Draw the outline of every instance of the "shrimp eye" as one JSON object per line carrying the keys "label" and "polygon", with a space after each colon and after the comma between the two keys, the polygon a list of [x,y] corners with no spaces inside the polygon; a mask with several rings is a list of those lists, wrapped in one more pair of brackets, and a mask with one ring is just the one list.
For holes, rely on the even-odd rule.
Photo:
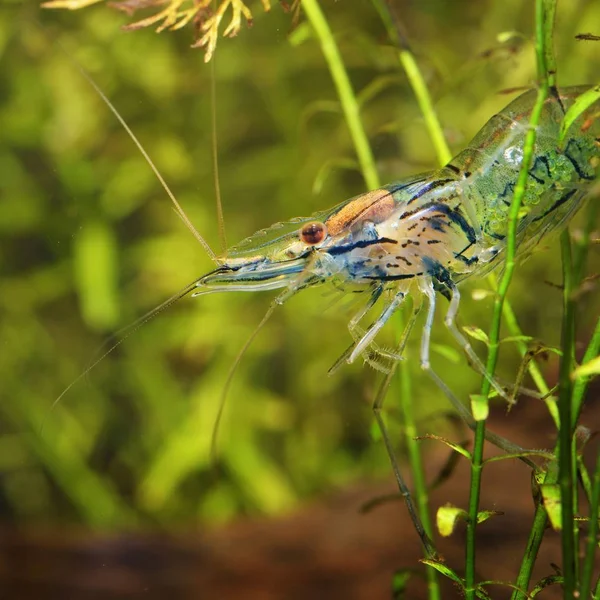
{"label": "shrimp eye", "polygon": [[303,226],[300,231],[300,237],[303,242],[309,245],[315,245],[323,241],[326,236],[326,228],[324,224],[320,222],[311,222]]}

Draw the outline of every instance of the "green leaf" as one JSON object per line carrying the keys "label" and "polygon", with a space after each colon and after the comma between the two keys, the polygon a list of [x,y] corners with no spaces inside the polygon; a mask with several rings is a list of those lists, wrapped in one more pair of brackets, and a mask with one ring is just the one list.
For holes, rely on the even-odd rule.
{"label": "green leaf", "polygon": [[522,452],[508,453],[493,456],[489,458],[484,460],[484,464],[510,459],[519,459],[524,457],[533,456],[542,458],[548,461],[552,461],[556,460],[556,456],[552,452],[545,450],[523,450]]}
{"label": "green leaf", "polygon": [[472,338],[482,342],[488,346],[489,346],[489,338],[486,332],[479,328],[474,326],[464,326],[463,331]]}
{"label": "green leaf", "polygon": [[447,504],[439,508],[436,515],[436,522],[439,533],[444,537],[449,537],[453,532],[458,521],[461,520],[465,521],[468,520],[468,513],[463,509],[457,507],[450,504]]}
{"label": "green leaf", "polygon": [[489,412],[489,406],[488,399],[485,395],[475,394],[470,394],[471,404],[471,409],[473,416],[476,421],[483,421],[487,419]]}
{"label": "green leaf", "polygon": [[561,507],[560,486],[557,484],[541,484],[540,489],[542,494],[543,502],[545,508],[552,526],[556,531],[560,531],[562,528],[561,515],[562,512]]}
{"label": "green leaf", "polygon": [[471,453],[463,447],[440,436],[430,434],[425,435],[416,437],[417,440],[430,439],[442,442],[443,443],[455,451],[461,454],[466,457],[470,462],[471,458]]}
{"label": "green leaf", "polygon": [[499,341],[499,343],[521,343],[519,342],[527,343],[531,342],[534,338],[532,336],[522,335],[517,335],[513,336],[509,336],[504,338]]}
{"label": "green leaf", "polygon": [[596,375],[600,374],[600,356],[597,357],[580,366],[575,369],[571,375],[571,379],[577,379],[589,376]]}
{"label": "green leaf", "polygon": [[482,523],[486,521],[495,516],[501,516],[505,513],[501,511],[487,510],[477,512],[477,524]]}
{"label": "green leaf", "polygon": [[559,575],[553,575],[542,578],[536,585],[531,592],[530,595],[531,598],[535,598],[539,593],[549,586],[558,584],[562,584],[564,578]]}
{"label": "green leaf", "polygon": [[464,591],[464,583],[462,579],[449,567],[445,564],[441,562],[431,559],[423,559],[421,562],[435,569],[439,572],[453,581]]}
{"label": "green leaf", "polygon": [[559,139],[559,146],[563,144],[566,134],[575,121],[595,102],[600,98],[600,85],[598,85],[593,88],[589,89],[578,97],[573,104],[567,111],[561,125],[561,129]]}
{"label": "green leaf", "polygon": [[480,586],[477,586],[476,590],[475,591],[476,597],[482,600],[492,600],[491,596]]}

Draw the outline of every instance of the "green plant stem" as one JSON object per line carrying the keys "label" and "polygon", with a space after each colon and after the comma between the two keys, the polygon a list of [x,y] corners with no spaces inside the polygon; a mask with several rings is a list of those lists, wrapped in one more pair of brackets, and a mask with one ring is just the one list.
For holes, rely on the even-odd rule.
{"label": "green plant stem", "polygon": [[595,561],[594,561],[596,550],[598,544],[597,540],[599,531],[599,517],[598,519],[600,504],[600,452],[599,450],[593,478],[592,496],[590,505],[589,520],[590,518],[588,537],[585,552],[581,578],[580,598],[586,600],[590,597]]}
{"label": "green plant stem", "polygon": [[340,53],[330,28],[317,0],[301,0],[304,11],[314,30],[319,41],[337,91],[346,121],[359,162],[361,172],[369,189],[377,189],[380,185],[373,155],[360,116],[359,104],[353,90]]}
{"label": "green plant stem", "polygon": [[[422,458],[419,445],[416,439],[418,434],[413,412],[413,398],[411,388],[410,372],[407,362],[402,362],[399,369],[400,381],[400,402],[410,466],[413,477],[413,484],[418,513],[425,531],[429,538],[433,540],[433,528],[429,511],[429,501]],[[441,164],[445,164],[451,157],[440,125],[434,110],[425,82],[415,61],[402,62],[402,51],[400,51],[401,60],[414,91],[420,108],[423,114]],[[372,0],[386,26],[389,37],[399,43],[401,35],[400,30],[394,22],[391,14],[383,0]],[[428,565],[425,570],[428,584],[428,597],[432,600],[440,600],[441,594],[437,570]],[[409,64],[408,70],[405,64]]]}
{"label": "green plant stem", "polygon": [[[491,378],[494,376],[498,356],[500,332],[504,303],[512,278],[516,262],[517,240],[516,236],[520,210],[525,192],[536,139],[536,130],[549,89],[554,82],[554,75],[548,73],[548,64],[554,65],[551,40],[554,17],[554,2],[550,0],[536,0],[536,51],[538,75],[540,85],[535,103],[531,113],[530,126],[525,139],[522,164],[510,207],[506,243],[506,253],[505,270],[499,283],[489,336],[489,347],[486,368]],[[485,421],[479,421],[476,427],[473,454],[471,465],[471,482],[467,528],[465,582],[467,600],[474,600],[476,596],[475,571],[475,537],[480,494],[483,459],[483,449],[485,438]],[[481,396],[488,397],[491,387],[488,378],[483,378]]]}
{"label": "green plant stem", "polygon": [[575,240],[575,247],[573,265],[574,280],[578,286],[582,282],[585,271],[591,238],[592,233],[598,221],[597,221],[600,211],[599,201],[600,199],[597,194],[593,194],[590,199],[585,219],[584,226],[579,239]]}
{"label": "green plant stem", "polygon": [[[475,552],[476,548],[475,537],[481,486],[481,480],[483,465],[483,451],[485,439],[485,421],[478,421],[476,426],[471,465],[471,479],[469,501],[467,527],[466,552],[465,585],[466,596],[467,600],[474,600],[476,596],[475,581]],[[486,393],[486,397],[489,392],[489,384]],[[487,384],[487,378],[483,381]]]}
{"label": "green plant stem", "polygon": [[398,47],[399,61],[404,69],[417,101],[419,107],[424,119],[426,127],[433,144],[440,166],[444,166],[451,160],[452,156],[432,101],[431,96],[407,39],[389,6],[389,0],[372,0],[387,30],[389,37]]}
{"label": "green plant stem", "polygon": [[[414,417],[412,388],[408,361],[402,361],[399,366],[400,388],[400,403],[402,420],[404,427],[409,460],[413,477],[413,485],[417,508],[423,527],[429,538],[433,540],[433,529],[429,509],[429,501],[421,452],[417,439],[418,433]],[[427,566],[426,573],[428,588],[428,596],[430,600],[439,600],[441,596],[437,572],[433,567]]]}
{"label": "green plant stem", "polygon": [[576,544],[574,514],[573,430],[571,426],[572,420],[572,392],[573,386],[571,378],[573,363],[575,328],[575,302],[573,297],[572,259],[570,238],[567,230],[561,234],[561,242],[563,273],[563,312],[561,340],[562,355],[559,372],[559,398],[558,403],[560,423],[558,446],[559,474],[558,478],[561,494],[561,537],[563,561],[562,570],[564,579],[563,588],[567,598],[573,597],[576,589]]}
{"label": "green plant stem", "polygon": [[[580,414],[585,396],[585,393],[592,377],[584,377],[576,380],[573,386],[572,407],[573,405],[573,418],[572,427],[574,428]],[[598,319],[593,333],[581,363],[584,364],[597,357],[600,352],[600,319]]]}
{"label": "green plant stem", "polygon": [[[536,499],[536,508],[532,527],[529,536],[517,579],[515,585],[520,591],[513,592],[510,600],[524,600],[529,597],[526,592],[529,586],[531,576],[548,521],[547,513],[541,497],[541,492]],[[545,481],[550,482],[548,476]]]}
{"label": "green plant stem", "polygon": [[[511,204],[508,227],[505,270],[502,278],[499,283],[489,335],[489,348],[486,369],[493,378],[498,358],[500,330],[505,299],[509,288],[516,263],[516,237],[518,216],[524,194],[536,137],[536,128],[549,87],[547,81],[540,87],[531,117],[530,128],[527,134],[524,146],[523,162]],[[477,422],[471,470],[471,487],[469,505],[469,518],[467,522],[467,538],[465,578],[467,598],[475,598],[475,534],[479,502],[482,466],[483,462],[483,448],[485,437],[485,421]],[[491,386],[488,378],[483,378],[481,393],[486,398],[489,394]]]}
{"label": "green plant stem", "polygon": [[[535,561],[547,524],[547,515],[540,499],[537,504],[532,527],[516,583],[517,587],[521,590],[527,590]],[[574,259],[573,276],[572,286],[576,288],[580,285],[583,276],[586,259],[589,248],[591,231],[596,221],[592,220],[598,212],[598,207],[592,202],[589,208],[583,235],[577,246]],[[578,379],[573,386],[570,400],[572,408],[571,420],[573,430],[579,417],[590,377]],[[583,358],[583,364],[596,357],[600,351],[600,318],[596,326]],[[558,470],[549,470],[544,479],[544,484],[553,484],[558,483]],[[516,592],[512,596],[512,600],[522,600],[526,597],[524,593]],[[558,445],[554,454],[559,454]],[[560,422],[560,416],[556,421],[558,426]],[[538,388],[544,393],[548,393],[541,388]]]}
{"label": "green plant stem", "polygon": [[[547,524],[547,515],[540,499],[537,503],[534,518],[524,556],[517,579],[515,583],[520,590],[527,590],[535,561]],[[573,272],[573,285],[578,288],[583,277],[585,264],[591,240],[590,234],[596,222],[595,217],[598,211],[598,207],[593,201],[589,207],[585,222],[586,226],[583,235],[576,248]],[[573,386],[571,402],[572,406],[572,424],[573,430],[579,417],[585,396],[591,377],[584,377],[576,380]],[[598,319],[590,341],[583,357],[582,364],[590,361],[600,353],[600,319]],[[547,471],[543,484],[556,484],[558,480],[558,471],[554,470]],[[524,600],[526,595],[519,592],[514,592],[510,600]],[[538,387],[542,393],[548,393],[539,386],[538,381],[534,378]],[[556,417],[555,421],[559,427],[560,420]],[[520,334],[511,330],[515,336]],[[506,320],[510,328],[510,319]],[[557,447],[555,453],[559,452]]]}
{"label": "green plant stem", "polygon": [[[331,75],[334,81],[359,161],[362,174],[368,187],[374,189],[381,185],[375,167],[375,163],[367,137],[360,118],[359,104],[351,85],[340,54],[330,29],[317,1],[318,0],[302,0],[305,12],[316,33],[327,61]],[[410,373],[403,362],[401,366],[401,402],[407,433],[407,443],[413,475],[418,511],[426,533],[431,539],[433,531],[429,511],[427,489],[421,456],[416,440],[417,435],[414,417],[412,410]],[[427,575],[430,600],[437,600],[441,597],[437,573],[433,568],[427,566]]]}
{"label": "green plant stem", "polygon": [[439,161],[442,167],[452,159],[452,155],[446,141],[440,124],[424,80],[412,53],[408,49],[404,49],[399,52],[400,61],[406,73],[414,92],[425,121],[426,127],[433,143]]}
{"label": "green plant stem", "polygon": [[[386,27],[389,37],[399,46],[399,58],[411,85],[441,166],[447,163],[452,157],[423,76],[398,23],[395,19],[387,2],[383,0],[372,0]],[[402,414],[406,435],[406,441],[411,468],[418,512],[427,535],[432,539],[433,531],[429,510],[429,501],[420,448],[415,438],[418,434],[413,414],[413,397],[411,392],[410,373],[407,363],[401,363],[400,368],[401,385],[400,392]],[[437,570],[428,565],[426,571],[429,599],[434,600],[441,598],[441,594]]]}
{"label": "green plant stem", "polygon": [[[527,590],[535,561],[548,521],[546,511],[540,499],[537,499],[535,515],[524,555],[516,582],[516,586],[521,590]],[[592,377],[579,378],[574,384],[571,400],[572,405],[573,419],[577,420],[579,416],[587,388]],[[599,319],[585,353],[582,363],[584,364],[599,355],[600,349],[600,319]],[[558,471],[552,469],[545,474],[544,484],[554,484],[558,482]],[[512,600],[524,600],[527,596],[523,593],[515,592],[512,596]],[[557,447],[554,454],[558,453]],[[586,597],[582,594],[582,598]]]}

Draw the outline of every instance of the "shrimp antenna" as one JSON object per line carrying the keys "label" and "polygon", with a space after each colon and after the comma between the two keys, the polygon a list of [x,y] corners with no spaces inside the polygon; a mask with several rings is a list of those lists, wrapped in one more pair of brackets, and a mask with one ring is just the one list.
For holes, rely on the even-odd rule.
{"label": "shrimp antenna", "polygon": [[50,411],[54,408],[73,386],[80,381],[106,357],[125,341],[129,337],[143,325],[155,318],[160,313],[168,308],[195,289],[197,286],[196,280],[160,304],[132,323],[119,330],[106,340],[100,347],[98,352],[101,352],[104,347],[117,337],[117,340],[113,343],[81,373],[68,385],[54,401],[51,406]]}
{"label": "shrimp antenna", "polygon": [[217,414],[215,419],[211,437],[210,452],[211,462],[216,465],[218,435],[227,398],[234,376],[241,361],[245,354],[256,337],[273,313],[278,303],[276,298],[269,307],[263,318],[254,330],[238,353],[230,368],[219,399]]}
{"label": "shrimp antenna", "polygon": [[197,240],[202,246],[212,261],[218,265],[221,263],[211,248],[202,235],[198,232],[189,219],[167,184],[160,172],[137,137],[113,104],[82,65],[77,61],[61,46],[62,49],[70,60],[94,89],[98,95],[114,115],[132,140],[152,170],[169,197],[178,215]]}
{"label": "shrimp antenna", "polygon": [[211,138],[213,169],[214,185],[218,223],[221,254],[225,255],[227,248],[227,241],[225,227],[222,201],[220,183],[218,153],[217,118],[216,89],[216,68],[215,66],[216,58],[214,55],[211,62],[210,90],[211,106]]}

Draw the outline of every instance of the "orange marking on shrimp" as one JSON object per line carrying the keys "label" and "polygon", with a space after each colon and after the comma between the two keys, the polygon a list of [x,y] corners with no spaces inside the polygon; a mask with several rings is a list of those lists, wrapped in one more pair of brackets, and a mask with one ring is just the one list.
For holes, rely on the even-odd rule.
{"label": "orange marking on shrimp", "polygon": [[359,220],[363,221],[368,220],[378,223],[387,219],[396,206],[392,195],[387,189],[377,189],[362,195],[350,202],[339,211],[328,219],[326,223],[327,229],[330,235],[337,235],[345,229],[350,227]]}

